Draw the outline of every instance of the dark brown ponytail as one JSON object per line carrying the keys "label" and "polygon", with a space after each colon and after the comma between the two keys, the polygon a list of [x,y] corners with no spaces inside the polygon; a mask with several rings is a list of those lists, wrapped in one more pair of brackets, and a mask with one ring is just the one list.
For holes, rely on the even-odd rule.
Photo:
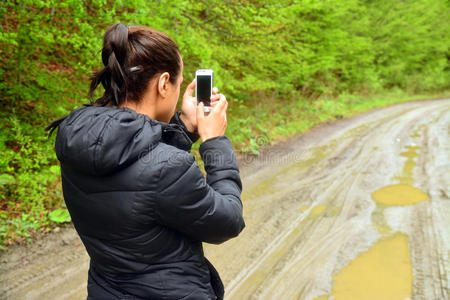
{"label": "dark brown ponytail", "polygon": [[101,82],[105,90],[103,97],[99,98],[95,103],[96,106],[104,106],[111,103],[118,105],[121,98],[126,98],[127,94],[127,80],[125,70],[123,70],[128,50],[128,28],[121,22],[110,27],[106,32],[104,38],[102,54],[102,60],[105,68],[93,75],[90,87],[89,97],[92,98],[94,91]]}
{"label": "dark brown ponytail", "polygon": [[[102,61],[105,67],[100,71],[93,73],[90,86],[89,95],[91,102],[83,105],[88,106],[106,106],[110,104],[118,106],[122,103],[129,100],[139,102],[141,99],[150,81],[159,73],[168,72],[170,75],[170,82],[175,83],[181,70],[181,58],[179,50],[176,44],[167,34],[145,26],[132,26],[128,27],[121,23],[117,23],[109,27],[104,36],[102,54]],[[50,130],[48,136],[49,138],[54,130],[66,117],[66,115],[54,121],[47,126],[44,130]],[[104,95],[92,102],[94,92],[101,83],[104,89]]]}

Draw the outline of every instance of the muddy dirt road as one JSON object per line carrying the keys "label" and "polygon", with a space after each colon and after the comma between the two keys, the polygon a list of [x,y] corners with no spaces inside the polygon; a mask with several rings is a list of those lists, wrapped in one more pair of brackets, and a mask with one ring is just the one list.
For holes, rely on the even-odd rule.
{"label": "muddy dirt road", "polygon": [[[244,191],[243,196],[246,227],[239,237],[218,246],[205,244],[205,254],[217,266],[226,286],[226,299],[332,299],[336,300],[369,299],[450,299],[450,99],[408,102],[372,111],[355,117],[317,126],[307,133],[265,150],[259,158],[242,157],[241,164]],[[83,247],[72,228],[68,226],[27,248],[17,247],[1,256],[0,285],[2,299],[85,299],[88,259]]]}

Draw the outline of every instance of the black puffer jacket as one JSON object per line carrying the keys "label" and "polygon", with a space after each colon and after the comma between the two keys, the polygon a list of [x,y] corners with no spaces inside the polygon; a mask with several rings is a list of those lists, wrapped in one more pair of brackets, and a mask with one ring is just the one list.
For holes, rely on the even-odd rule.
{"label": "black puffer jacket", "polygon": [[227,137],[223,136],[210,139],[201,144],[200,151],[207,172],[206,181],[189,149],[198,136],[187,131],[177,112],[169,123],[159,122],[128,108],[87,106],[75,109],[59,126],[55,144],[57,157],[60,161],[64,198],[76,229],[82,240],[91,259],[88,281],[88,299],[214,299],[223,297],[223,287],[217,273],[203,255],[202,242],[221,243],[239,234],[244,227],[240,196],[242,187],[238,167],[231,143]]}

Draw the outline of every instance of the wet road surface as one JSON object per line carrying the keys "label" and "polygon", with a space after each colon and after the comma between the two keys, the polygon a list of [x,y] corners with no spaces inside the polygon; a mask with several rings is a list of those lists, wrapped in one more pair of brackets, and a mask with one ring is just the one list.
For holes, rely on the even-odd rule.
{"label": "wet road surface", "polygon": [[[226,299],[304,299],[308,300],[341,299],[449,299],[450,261],[450,99],[407,102],[375,110],[355,117],[317,126],[308,132],[275,146],[266,148],[259,158],[241,157],[241,170],[244,187],[244,213],[247,226],[240,236],[221,245],[205,245],[205,254],[219,270],[226,287]],[[2,299],[85,299],[88,259],[83,246],[70,225],[58,232],[38,241],[28,248],[16,247],[1,257],[0,294]]]}

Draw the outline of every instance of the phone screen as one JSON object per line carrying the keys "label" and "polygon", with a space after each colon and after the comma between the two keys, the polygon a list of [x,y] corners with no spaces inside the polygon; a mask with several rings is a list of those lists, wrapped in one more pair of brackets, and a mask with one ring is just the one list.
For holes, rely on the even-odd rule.
{"label": "phone screen", "polygon": [[204,103],[204,106],[210,106],[211,86],[211,76],[209,75],[198,75],[196,85],[197,83],[197,93],[196,98],[197,96],[197,101],[200,102],[200,101]]}

